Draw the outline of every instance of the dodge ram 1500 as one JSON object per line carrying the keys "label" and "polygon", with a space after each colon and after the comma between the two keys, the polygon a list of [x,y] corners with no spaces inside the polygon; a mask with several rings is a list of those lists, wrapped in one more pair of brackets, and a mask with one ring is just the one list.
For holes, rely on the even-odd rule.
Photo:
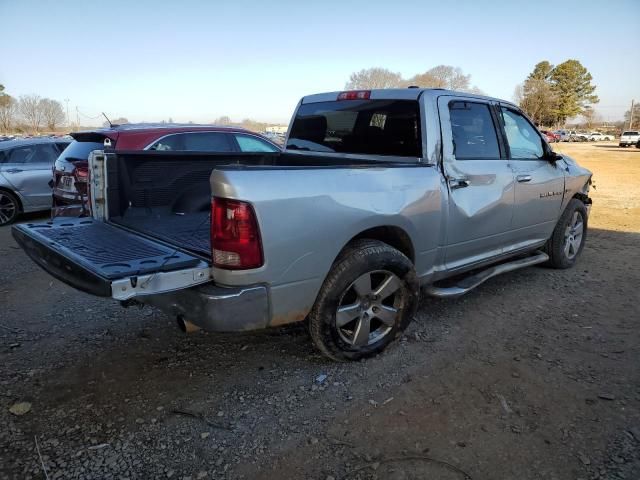
{"label": "dodge ram 1500", "polygon": [[305,96],[293,115],[283,153],[197,153],[108,151],[91,153],[89,165],[92,217],[15,225],[12,235],[33,260],[54,276],[82,291],[119,300],[125,305],[139,303],[154,306],[175,317],[184,328],[203,328],[214,331],[240,331],[307,321],[313,342],[325,355],[338,360],[358,359],[378,353],[406,328],[417,308],[420,292],[442,298],[462,295],[494,275],[543,262],[558,269],[572,267],[586,242],[591,173],[566,156],[554,153],[534,125],[515,105],[498,99],[446,90],[409,88],[335,92]]}

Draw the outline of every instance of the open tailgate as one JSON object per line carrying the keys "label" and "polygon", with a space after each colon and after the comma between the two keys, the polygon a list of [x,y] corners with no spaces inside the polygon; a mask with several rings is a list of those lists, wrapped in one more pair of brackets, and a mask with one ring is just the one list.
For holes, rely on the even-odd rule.
{"label": "open tailgate", "polygon": [[203,283],[210,280],[209,265],[200,258],[169,246],[132,233],[116,226],[89,218],[59,219],[52,222],[30,223],[12,226],[12,234],[16,241],[35,262],[54,277],[75,288],[91,294],[123,300],[137,296],[162,293]]}

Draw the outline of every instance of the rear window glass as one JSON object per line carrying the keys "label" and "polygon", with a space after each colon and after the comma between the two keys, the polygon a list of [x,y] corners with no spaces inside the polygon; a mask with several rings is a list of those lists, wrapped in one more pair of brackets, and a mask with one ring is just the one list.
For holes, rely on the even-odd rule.
{"label": "rear window glass", "polygon": [[636,131],[626,131],[621,135],[639,135],[640,133],[640,132]]}
{"label": "rear window glass", "polygon": [[90,153],[95,150],[104,150],[104,143],[92,142],[85,142],[73,141],[64,149],[59,158],[61,160],[66,160],[71,162],[76,161],[87,161]]}
{"label": "rear window glass", "polygon": [[291,150],[396,156],[421,157],[420,119],[418,102],[413,100],[344,100],[304,104],[300,105],[293,123],[286,148]]}

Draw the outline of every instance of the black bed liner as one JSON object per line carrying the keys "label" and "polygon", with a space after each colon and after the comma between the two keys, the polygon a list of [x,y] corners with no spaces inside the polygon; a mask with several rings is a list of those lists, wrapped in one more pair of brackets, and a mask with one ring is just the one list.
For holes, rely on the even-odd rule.
{"label": "black bed liner", "polygon": [[60,219],[52,222],[15,225],[12,230],[13,236],[19,244],[35,262],[55,277],[81,290],[100,296],[111,296],[111,280],[159,272],[164,272],[194,267],[201,263],[201,259],[160,243],[145,238],[108,223],[85,218],[77,219]]}
{"label": "black bed liner", "polygon": [[186,250],[192,251],[207,258],[211,257],[210,236],[210,214],[206,212],[196,212],[185,215],[162,215],[145,217],[123,218],[114,219],[114,222],[171,244],[177,245]]}

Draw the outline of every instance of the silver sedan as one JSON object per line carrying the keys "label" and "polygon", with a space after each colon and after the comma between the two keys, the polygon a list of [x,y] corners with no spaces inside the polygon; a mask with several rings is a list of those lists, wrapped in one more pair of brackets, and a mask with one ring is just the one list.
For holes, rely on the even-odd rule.
{"label": "silver sedan", "polygon": [[30,139],[16,139],[0,141],[0,226],[12,223],[19,214],[23,213],[47,210],[51,208],[51,192],[52,168],[56,159],[61,152],[69,144],[69,140],[58,138],[34,138]]}

